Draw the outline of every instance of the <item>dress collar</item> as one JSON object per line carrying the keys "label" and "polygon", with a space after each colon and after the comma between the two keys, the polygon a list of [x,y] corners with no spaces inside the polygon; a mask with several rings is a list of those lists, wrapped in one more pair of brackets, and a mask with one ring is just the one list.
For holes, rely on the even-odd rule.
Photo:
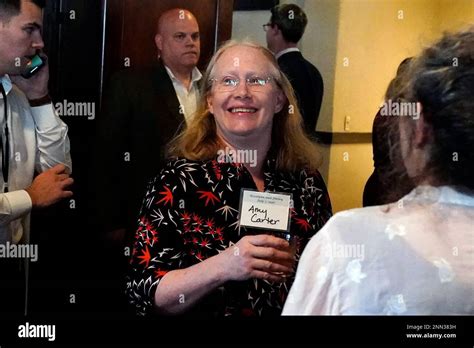
{"label": "dress collar", "polygon": [[459,205],[470,206],[474,207],[474,196],[469,194],[463,193],[457,190],[451,186],[440,186],[436,187],[427,185],[420,185],[415,188],[407,195],[403,199],[403,200],[429,204],[438,203]]}

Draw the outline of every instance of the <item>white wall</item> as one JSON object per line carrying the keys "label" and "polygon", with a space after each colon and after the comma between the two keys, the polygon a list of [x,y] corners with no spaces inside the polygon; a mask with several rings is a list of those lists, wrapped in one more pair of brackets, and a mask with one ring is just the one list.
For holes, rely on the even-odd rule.
{"label": "white wall", "polygon": [[268,23],[270,16],[270,11],[234,11],[233,17],[232,36],[233,39],[241,40],[247,38],[249,38],[258,43],[266,47],[265,31],[264,33],[262,25]]}

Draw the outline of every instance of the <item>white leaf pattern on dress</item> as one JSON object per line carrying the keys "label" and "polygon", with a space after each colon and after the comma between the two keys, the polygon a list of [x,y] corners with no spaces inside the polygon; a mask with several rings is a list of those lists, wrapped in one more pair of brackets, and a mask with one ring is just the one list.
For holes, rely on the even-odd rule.
{"label": "white leaf pattern on dress", "polygon": [[404,294],[396,294],[398,295],[391,296],[388,300],[384,309],[384,313],[387,315],[400,315],[406,312],[408,310],[407,309],[403,295]]}
{"label": "white leaf pattern on dress", "polygon": [[436,259],[433,261],[434,265],[438,268],[438,273],[441,283],[450,282],[454,279],[455,275],[454,271],[452,269],[451,265],[443,258],[438,258],[440,259]]}
{"label": "white leaf pattern on dress", "polygon": [[395,236],[402,236],[406,235],[406,228],[404,225],[400,224],[388,224],[384,231],[388,236],[389,240],[393,240]]}
{"label": "white leaf pattern on dress", "polygon": [[353,282],[360,283],[362,279],[366,278],[367,275],[361,271],[362,267],[360,259],[356,259],[349,262],[346,267],[346,274]]}

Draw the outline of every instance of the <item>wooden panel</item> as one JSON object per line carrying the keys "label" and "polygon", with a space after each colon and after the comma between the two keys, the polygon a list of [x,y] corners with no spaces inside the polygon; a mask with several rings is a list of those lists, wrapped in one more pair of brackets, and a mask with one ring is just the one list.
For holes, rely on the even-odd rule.
{"label": "wooden panel", "polygon": [[116,71],[121,63],[120,61],[121,57],[121,45],[123,33],[122,34],[123,22],[123,17],[124,13],[123,8],[124,4],[122,0],[106,0],[105,11],[105,29],[104,48],[105,52],[101,52],[104,56],[104,65],[102,68],[103,80],[103,84],[107,83],[109,77],[112,71]]}
{"label": "wooden panel", "polygon": [[75,98],[81,101],[98,101],[100,78],[102,42],[101,32],[102,28],[101,19],[101,1],[75,0],[49,2],[44,11],[44,32],[45,50],[49,57],[51,94],[54,100],[71,99]]}
{"label": "wooden panel", "polygon": [[232,34],[232,22],[233,8],[234,0],[219,0],[218,5],[218,9],[217,26],[216,30],[217,32],[217,36],[215,44],[215,50],[223,42],[230,39]]}

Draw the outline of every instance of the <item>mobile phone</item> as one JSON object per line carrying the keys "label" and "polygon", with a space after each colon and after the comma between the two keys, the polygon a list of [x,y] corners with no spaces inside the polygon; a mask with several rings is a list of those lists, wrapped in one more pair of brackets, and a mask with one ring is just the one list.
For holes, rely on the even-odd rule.
{"label": "mobile phone", "polygon": [[37,54],[31,58],[26,67],[25,71],[21,74],[24,78],[28,79],[30,78],[36,73],[40,70],[40,68],[44,66],[46,62],[46,57],[42,56],[39,55],[41,54]]}

